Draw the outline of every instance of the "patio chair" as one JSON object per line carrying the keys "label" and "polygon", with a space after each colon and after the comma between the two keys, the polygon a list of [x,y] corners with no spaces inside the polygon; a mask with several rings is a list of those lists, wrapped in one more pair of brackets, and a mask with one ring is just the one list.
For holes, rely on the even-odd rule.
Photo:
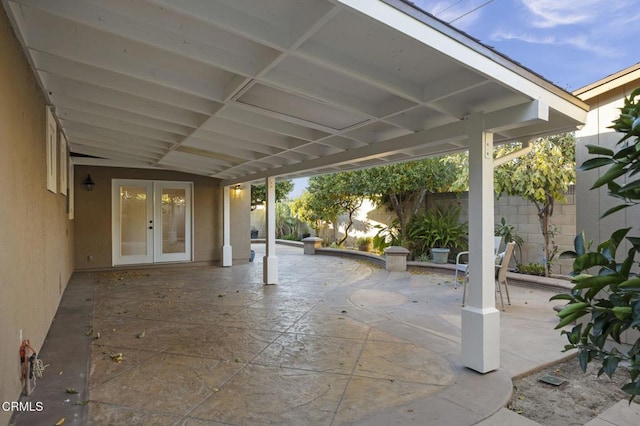
{"label": "patio chair", "polygon": [[[458,282],[458,272],[464,273],[465,280],[468,270],[468,259],[469,251],[462,251],[456,256],[455,273],[454,280],[456,287]],[[497,235],[494,239],[494,256],[498,256],[499,251],[502,243],[502,237]]]}
{"label": "patio chair", "polygon": [[[498,261],[496,263],[495,277],[496,293],[500,293],[500,298],[502,311],[505,311],[501,285],[504,285],[507,297],[508,305],[511,305],[508,289],[507,274],[508,268],[514,249],[516,242],[508,242],[505,248],[505,251],[499,254]],[[467,275],[464,282],[463,289],[463,295],[462,306],[465,306],[466,294],[466,287],[468,280],[468,268],[467,271]]]}

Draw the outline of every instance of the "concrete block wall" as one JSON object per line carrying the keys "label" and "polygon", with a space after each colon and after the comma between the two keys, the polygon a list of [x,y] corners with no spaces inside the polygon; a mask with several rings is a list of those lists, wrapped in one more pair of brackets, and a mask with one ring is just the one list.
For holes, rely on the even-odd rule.
{"label": "concrete block wall", "polygon": [[[516,259],[524,264],[535,263],[542,263],[544,243],[536,208],[534,204],[518,196],[503,196],[495,200],[494,209],[495,224],[498,224],[503,216],[507,223],[515,227],[516,231],[525,241],[521,253],[515,252]],[[576,213],[575,196],[572,190],[566,197],[565,203],[556,202],[551,220],[552,224],[556,225],[558,231],[555,240],[559,248],[557,256],[564,251],[573,249],[573,243],[576,233]],[[462,193],[442,193],[428,194],[426,201],[426,209],[432,209],[438,206],[447,207],[461,207],[460,220],[468,220],[468,192]],[[371,204],[366,204],[357,215],[358,219],[368,221],[372,224],[388,224],[394,217],[394,213],[387,210],[383,207],[375,208]],[[552,271],[556,274],[568,274],[572,269],[572,261],[556,259]],[[378,230],[372,227],[366,232],[350,231],[351,236],[346,243],[347,248],[354,246],[358,237],[375,235]],[[258,228],[263,236],[263,211],[252,211],[252,225]],[[327,227],[320,232],[321,237],[333,236],[334,232],[332,228]],[[347,221],[345,216],[341,222]]]}
{"label": "concrete block wall", "polygon": [[[504,196],[496,199],[494,207],[495,224],[499,223],[503,216],[508,224],[514,226],[517,232],[524,240],[520,262],[525,264],[542,262],[544,242],[536,207],[532,202],[517,196]],[[573,250],[573,243],[576,233],[576,216],[575,195],[571,193],[566,195],[566,203],[556,202],[550,224],[557,226],[557,234],[554,239],[558,247],[558,252],[552,271],[556,274],[568,274],[572,269],[572,260],[558,260],[559,254],[567,250]]]}

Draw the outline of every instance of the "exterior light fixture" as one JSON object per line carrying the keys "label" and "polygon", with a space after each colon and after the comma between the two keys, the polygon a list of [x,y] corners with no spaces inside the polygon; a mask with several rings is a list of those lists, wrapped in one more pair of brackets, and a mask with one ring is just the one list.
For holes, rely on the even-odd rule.
{"label": "exterior light fixture", "polygon": [[238,184],[234,186],[233,189],[235,193],[236,197],[240,196],[242,190],[242,186],[239,184]]}
{"label": "exterior light fixture", "polygon": [[84,186],[87,191],[92,191],[93,188],[95,184],[90,175],[89,173],[83,183]]}

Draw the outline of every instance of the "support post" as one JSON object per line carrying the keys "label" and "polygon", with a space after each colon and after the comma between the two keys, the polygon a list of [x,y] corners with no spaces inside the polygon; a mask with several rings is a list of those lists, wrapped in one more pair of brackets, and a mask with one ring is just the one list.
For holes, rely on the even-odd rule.
{"label": "support post", "polygon": [[466,366],[483,374],[500,368],[500,313],[495,307],[494,231],[494,195],[493,172],[493,134],[484,130],[484,121],[482,113],[467,118],[467,129],[469,140],[469,275],[467,304],[462,310],[462,362]]}
{"label": "support post", "polygon": [[266,249],[266,254],[263,259],[263,283],[267,285],[272,284],[277,284],[278,278],[278,266],[276,254],[275,232],[276,222],[275,183],[275,177],[267,177],[265,182],[266,194],[266,237],[265,241]]}
{"label": "support post", "polygon": [[222,261],[222,266],[227,267],[232,266],[232,249],[230,237],[230,228],[231,230],[230,221],[230,186],[223,186],[223,238]]}

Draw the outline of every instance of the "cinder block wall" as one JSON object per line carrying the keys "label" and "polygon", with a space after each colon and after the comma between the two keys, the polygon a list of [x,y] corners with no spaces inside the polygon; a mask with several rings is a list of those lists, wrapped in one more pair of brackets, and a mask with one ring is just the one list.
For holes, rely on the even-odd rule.
{"label": "cinder block wall", "polygon": [[[542,263],[544,243],[536,206],[527,200],[517,196],[502,196],[494,201],[494,223],[498,224],[503,216],[508,225],[512,225],[525,242],[522,248],[522,254],[516,253],[519,262],[526,264],[531,263]],[[575,196],[572,192],[566,196],[567,200],[563,203],[556,202],[551,222],[557,226],[558,233],[555,240],[559,248],[557,257],[563,251],[573,249],[573,243],[576,233],[576,217]],[[434,208],[438,206],[461,206],[461,220],[466,220],[468,216],[468,192],[456,194],[451,193],[435,194],[429,194],[427,201],[427,208]],[[571,270],[572,261],[555,259],[553,273],[558,274],[568,274]]]}
{"label": "cinder block wall", "polygon": [[[503,196],[495,200],[494,209],[495,224],[499,223],[503,216],[508,224],[512,225],[525,242],[522,248],[522,253],[516,253],[518,261],[525,264],[534,263],[542,263],[544,243],[536,206],[532,203],[518,196]],[[573,243],[576,233],[576,211],[575,196],[573,190],[566,195],[566,203],[556,202],[551,220],[552,224],[556,225],[558,232],[554,240],[558,246],[558,253],[552,270],[554,274],[568,274],[572,269],[572,260],[558,260],[559,254],[567,250],[573,250]],[[426,208],[433,209],[438,206],[447,207],[460,207],[460,221],[468,220],[468,192],[462,193],[444,193],[428,194],[426,201]],[[367,219],[372,222],[388,224],[393,218],[394,214],[384,208],[377,208],[365,212]],[[354,245],[356,236],[347,241],[347,246]],[[373,228],[366,235],[375,235],[377,229]]]}
{"label": "cinder block wall", "polygon": [[[524,239],[525,243],[522,248],[522,256],[521,263],[542,263],[544,241],[536,206],[532,203],[520,197],[512,196],[497,198],[494,208],[496,225],[503,216],[508,224],[515,226],[517,233]],[[558,260],[559,254],[567,250],[573,250],[573,243],[576,233],[576,213],[575,196],[572,192],[566,196],[566,203],[556,202],[551,220],[551,223],[557,227],[557,234],[554,239],[558,247],[558,253],[554,262],[553,273],[558,274],[568,274],[572,269],[572,260]]]}

